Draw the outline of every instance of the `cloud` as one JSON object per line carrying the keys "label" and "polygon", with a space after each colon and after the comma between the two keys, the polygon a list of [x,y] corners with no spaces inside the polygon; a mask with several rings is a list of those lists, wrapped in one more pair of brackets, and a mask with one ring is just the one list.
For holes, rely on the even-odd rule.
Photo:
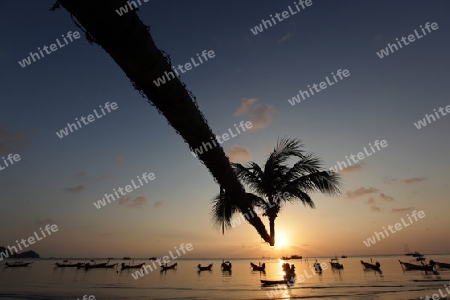
{"label": "cloud", "polygon": [[255,104],[257,100],[256,98],[245,98],[241,100],[241,105],[234,114],[234,116],[240,116],[245,115],[249,117],[252,124],[252,126],[250,130],[254,130],[267,127],[272,121],[275,110],[272,105],[264,104]]}
{"label": "cloud", "polygon": [[226,153],[229,158],[231,162],[235,162],[241,160],[249,160],[251,159],[251,155],[248,149],[244,147],[236,145],[234,145],[226,151]]}
{"label": "cloud", "polygon": [[407,184],[411,184],[421,182],[427,180],[427,178],[423,177],[414,177],[410,178],[401,180],[402,183]]}
{"label": "cloud", "polygon": [[156,208],[161,207],[163,205],[163,201],[158,201],[156,202],[155,202],[153,206]]}
{"label": "cloud", "polygon": [[35,221],[35,225],[40,226],[44,226],[48,224],[51,225],[57,223],[54,220],[50,219],[41,220],[38,216]]}
{"label": "cloud", "polygon": [[257,100],[256,98],[245,98],[241,100],[241,105],[234,114],[234,116],[238,116],[246,114]]}
{"label": "cloud", "polygon": [[290,39],[293,35],[293,33],[292,35],[289,31],[287,34],[282,37],[282,38],[277,41],[277,43],[282,43]]}
{"label": "cloud", "polygon": [[8,154],[12,153],[16,154],[20,150],[26,147],[30,143],[28,134],[22,131],[15,131],[3,128],[0,128],[0,154]]}
{"label": "cloud", "polygon": [[373,205],[370,207],[370,211],[373,212],[381,212],[381,208],[379,206]]}
{"label": "cloud", "polygon": [[[139,196],[133,200],[129,197],[124,197],[118,200],[119,205],[123,205],[129,203],[131,203],[126,207],[133,208],[140,208],[146,205],[148,201],[147,200],[145,196]],[[163,202],[159,201],[161,203],[160,205],[157,201],[154,205],[156,207],[161,206]]]}
{"label": "cloud", "polygon": [[272,121],[275,110],[273,106],[265,104],[258,104],[252,110],[251,114],[252,118],[251,123],[252,121],[252,126],[250,130],[254,130],[267,127]]}
{"label": "cloud", "polygon": [[369,205],[374,204],[377,202],[372,198],[370,198],[366,201],[364,202]]}
{"label": "cloud", "polygon": [[303,247],[307,247],[311,245],[309,244],[302,244]]}
{"label": "cloud", "polygon": [[389,201],[394,201],[394,198],[386,195],[384,193],[380,193],[380,198],[386,201],[391,202]]}
{"label": "cloud", "polygon": [[414,210],[416,208],[412,207],[407,207],[403,208],[394,208],[392,209],[392,213],[402,213]]}
{"label": "cloud", "polygon": [[417,183],[428,180],[426,177],[413,177],[405,179],[400,180],[395,178],[387,177],[385,177],[384,180],[385,183],[402,182],[400,183],[407,184],[412,184]]}
{"label": "cloud", "polygon": [[116,177],[108,175],[104,175],[100,177],[96,180],[98,181],[102,181],[111,180],[115,178]]}
{"label": "cloud", "polygon": [[117,166],[121,166],[124,162],[125,158],[123,155],[119,155],[114,158],[115,163]]}
{"label": "cloud", "polygon": [[85,189],[85,186],[83,185],[77,185],[79,186],[71,187],[65,187],[64,189],[65,193],[78,193]]}
{"label": "cloud", "polygon": [[131,200],[131,198],[129,197],[124,197],[120,199],[119,199],[118,203],[120,204],[118,205],[121,205],[125,204]]}
{"label": "cloud", "polygon": [[147,204],[147,200],[145,196],[140,196],[134,199],[132,204],[128,206],[131,208],[141,208]]}
{"label": "cloud", "polygon": [[87,178],[88,173],[86,171],[82,171],[78,173],[77,176],[78,179],[83,179]]}
{"label": "cloud", "polygon": [[342,173],[353,173],[363,171],[365,168],[365,164],[363,163],[359,163],[361,164],[357,164],[350,166],[349,166],[345,168],[340,171]]}
{"label": "cloud", "polygon": [[379,192],[379,190],[371,187],[367,189],[365,188],[360,188],[354,191],[347,191],[345,194],[345,196],[349,199],[351,199],[366,195],[367,194],[375,193]]}

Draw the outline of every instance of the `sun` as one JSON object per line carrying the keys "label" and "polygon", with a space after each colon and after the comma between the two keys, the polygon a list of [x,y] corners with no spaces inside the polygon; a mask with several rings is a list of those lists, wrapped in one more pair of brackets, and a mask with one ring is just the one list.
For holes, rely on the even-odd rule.
{"label": "sun", "polygon": [[275,247],[279,249],[288,248],[290,245],[290,241],[289,239],[285,233],[281,232],[282,233],[277,233],[275,236]]}

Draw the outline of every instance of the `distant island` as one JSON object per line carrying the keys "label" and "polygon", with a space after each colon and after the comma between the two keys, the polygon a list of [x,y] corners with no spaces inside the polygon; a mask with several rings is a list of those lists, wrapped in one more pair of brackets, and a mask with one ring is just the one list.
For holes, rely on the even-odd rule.
{"label": "distant island", "polygon": [[[10,258],[40,258],[39,254],[34,251],[30,250],[31,251],[20,252],[22,253],[17,253],[7,256]],[[3,252],[3,257],[5,257],[4,254],[6,253],[10,254],[10,253],[5,247],[1,246],[0,247],[0,253]]]}

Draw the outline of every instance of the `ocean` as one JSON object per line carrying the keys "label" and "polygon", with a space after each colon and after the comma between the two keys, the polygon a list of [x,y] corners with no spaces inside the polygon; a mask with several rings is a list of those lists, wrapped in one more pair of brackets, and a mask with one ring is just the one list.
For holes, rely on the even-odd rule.
{"label": "ocean", "polygon": [[[331,269],[328,258],[318,258],[319,262],[328,264],[328,268],[323,270],[322,275],[311,271],[315,259],[291,260],[286,262],[295,265],[297,277],[304,276],[302,283],[298,280],[293,286],[286,289],[284,285],[265,287],[261,285],[260,280],[281,280],[283,276],[281,265],[284,261],[276,259],[230,259],[233,265],[231,274],[220,270],[222,259],[178,259],[178,270],[153,271],[136,280],[131,275],[135,270],[98,269],[54,268],[54,263],[61,260],[43,259],[35,260],[30,268],[0,268],[0,299],[81,299],[85,295],[85,299],[118,299],[328,299],[383,299],[390,300],[419,299],[438,294],[440,299],[450,299],[446,288],[450,281],[450,270],[440,270],[436,273],[417,271],[403,271],[398,260],[409,261],[414,258],[406,256],[382,256],[373,258],[373,262],[380,261],[382,274],[374,271],[364,271],[359,260],[370,261],[369,257],[351,257],[339,260],[345,267],[340,271]],[[266,273],[252,271],[250,263],[266,263]],[[450,255],[435,255],[426,257],[436,261],[450,263]],[[213,263],[212,271],[197,272],[197,266],[200,262],[204,266]],[[150,263],[150,260],[134,259],[134,265],[143,262]],[[128,263],[131,261],[112,260],[112,263]],[[73,260],[73,262],[86,262],[89,260]]]}

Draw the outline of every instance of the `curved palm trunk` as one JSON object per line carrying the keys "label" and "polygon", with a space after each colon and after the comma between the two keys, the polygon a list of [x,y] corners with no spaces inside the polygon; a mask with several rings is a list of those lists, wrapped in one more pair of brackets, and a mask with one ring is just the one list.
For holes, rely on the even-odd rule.
{"label": "curved palm trunk", "polygon": [[270,235],[270,245],[275,245],[275,221],[276,217],[269,216]]}
{"label": "curved palm trunk", "polygon": [[[201,146],[202,142],[209,141],[215,137],[211,129],[192,98],[194,98],[178,78],[173,79],[158,87],[152,82],[166,72],[172,71],[169,61],[156,46],[146,26],[142,22],[134,11],[120,16],[116,13],[116,9],[128,4],[126,0],[59,0],[58,2],[78,20],[86,31],[88,39],[92,39],[108,53],[125,73],[135,86],[167,119],[170,124],[183,138],[189,145],[193,149]],[[200,155],[199,156],[221,187],[230,193],[242,212],[246,212],[251,205],[246,196],[245,191],[232,170],[229,161],[220,145]],[[264,225],[258,216],[249,220],[264,240],[273,245]]]}

